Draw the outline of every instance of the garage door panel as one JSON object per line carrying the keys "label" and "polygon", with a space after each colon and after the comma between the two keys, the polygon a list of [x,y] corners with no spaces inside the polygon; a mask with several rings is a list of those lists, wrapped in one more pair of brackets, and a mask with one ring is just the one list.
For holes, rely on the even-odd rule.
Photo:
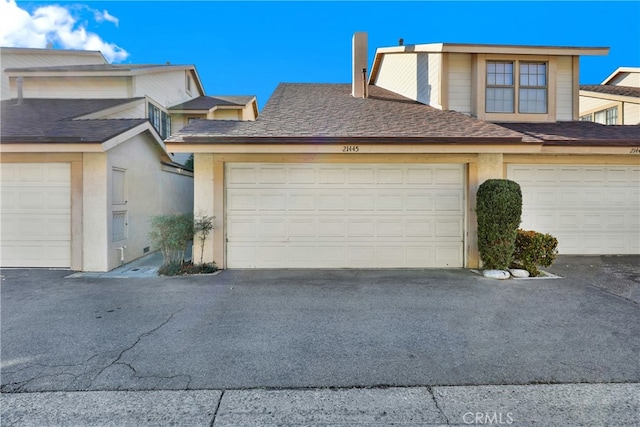
{"label": "garage door panel", "polygon": [[3,267],[69,267],[71,246],[71,212],[70,167],[69,163],[2,163],[1,202],[0,209],[2,252],[0,263]]}
{"label": "garage door panel", "polygon": [[521,184],[523,196],[523,211],[521,228],[552,234],[559,239],[559,252],[566,254],[640,254],[640,224],[638,211],[640,207],[640,166],[586,166],[508,165],[508,177]]}
{"label": "garage door panel", "polygon": [[[344,267],[411,267],[462,266],[464,223],[464,170],[462,165],[427,165],[271,164],[233,164],[227,166],[227,268],[271,267],[276,268],[299,267],[339,268]],[[438,255],[439,246],[446,245],[446,250]],[[246,168],[252,168],[259,172],[249,173]],[[275,183],[284,177],[285,183]],[[255,176],[255,183],[247,182]],[[232,176],[238,171],[240,178]]]}

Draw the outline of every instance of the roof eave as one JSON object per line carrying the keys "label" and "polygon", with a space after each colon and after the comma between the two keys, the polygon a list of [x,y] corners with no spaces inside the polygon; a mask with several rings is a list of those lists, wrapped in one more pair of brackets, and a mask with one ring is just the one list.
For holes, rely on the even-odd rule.
{"label": "roof eave", "polygon": [[536,142],[523,142],[521,137],[413,137],[409,136],[405,137],[400,136],[384,137],[350,136],[287,136],[283,137],[273,136],[209,136],[199,135],[187,136],[176,135],[166,140],[167,143],[210,144],[296,144],[300,145],[321,143],[326,144],[342,144],[346,143],[357,144],[465,144],[473,143],[478,144],[539,144]]}

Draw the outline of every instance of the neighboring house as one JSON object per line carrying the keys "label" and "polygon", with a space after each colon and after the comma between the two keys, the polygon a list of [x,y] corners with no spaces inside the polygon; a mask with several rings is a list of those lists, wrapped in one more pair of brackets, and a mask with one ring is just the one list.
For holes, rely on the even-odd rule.
{"label": "neighboring house", "polygon": [[[1,63],[17,65],[3,70],[8,82],[8,97],[3,87],[0,137],[1,187],[1,247],[0,264],[4,267],[61,267],[87,271],[107,271],[154,250],[148,237],[151,216],[163,213],[191,213],[193,208],[193,172],[184,169],[167,150],[163,140],[182,125],[180,117],[169,114],[170,107],[206,96],[195,67],[191,65],[108,65],[101,54],[37,49],[3,49]],[[244,111],[246,105],[235,105],[237,111]],[[79,64],[76,57],[87,62]]]}
{"label": "neighboring house", "polygon": [[635,125],[640,124],[640,68],[620,67],[599,85],[580,85],[580,121],[590,121],[610,125]]}
{"label": "neighboring house", "polygon": [[558,237],[562,254],[640,254],[640,126],[606,126],[578,121],[579,55],[606,55],[607,48],[542,47],[445,44],[404,46],[378,49],[368,83],[366,33],[354,36],[353,80],[351,84],[280,84],[257,119],[251,122],[194,121],[166,141],[170,151],[195,152],[195,211],[215,217],[215,229],[205,248],[205,258],[227,268],[313,268],[478,267],[475,201],[478,186],[488,178],[510,178],[521,184],[524,199],[522,228],[551,233]]}
{"label": "neighboring house", "polygon": [[[91,65],[106,64],[107,62],[101,52],[97,51],[64,50],[56,49],[42,49],[22,48],[0,47],[0,67],[3,69],[11,68],[34,67],[52,66],[69,65]],[[10,99],[9,77],[1,72],[1,100]]]}

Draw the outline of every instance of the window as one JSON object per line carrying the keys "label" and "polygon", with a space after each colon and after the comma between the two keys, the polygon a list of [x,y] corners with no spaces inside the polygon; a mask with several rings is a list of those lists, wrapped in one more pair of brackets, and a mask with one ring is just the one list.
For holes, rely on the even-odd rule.
{"label": "window", "polygon": [[592,114],[588,114],[586,115],[580,116],[579,119],[581,121],[587,121],[592,122],[593,120],[593,116]]}
{"label": "window", "polygon": [[168,138],[171,134],[171,119],[169,115],[154,105],[155,104],[148,103],[149,120],[150,120],[153,126],[158,132],[163,139]]}
{"label": "window", "polygon": [[187,73],[186,71],[186,89],[187,93],[191,94],[191,78],[188,71]]}
{"label": "window", "polygon": [[[515,94],[517,90],[517,113],[547,113],[547,64],[543,62],[488,61],[486,65],[486,81],[485,112],[490,113],[514,113],[516,109]],[[518,71],[518,80],[514,78],[516,68]]]}
{"label": "window", "polygon": [[603,110],[594,113],[594,121],[601,124],[612,125],[617,124],[617,107],[614,107]]}
{"label": "window", "polygon": [[113,168],[112,171],[112,204],[117,205],[123,205],[127,203],[126,200],[125,174],[125,169]]}
{"label": "window", "polygon": [[486,107],[486,112],[510,113],[514,113],[514,93],[513,66],[513,62],[487,62],[487,69]]}
{"label": "window", "polygon": [[127,227],[126,218],[126,212],[112,212],[112,241],[115,242],[126,239],[126,225]]}
{"label": "window", "polygon": [[195,122],[195,121],[200,119],[201,118],[193,117],[189,117],[188,120],[188,124],[191,124]]}
{"label": "window", "polygon": [[546,63],[529,63],[521,62],[520,67],[519,78],[520,82],[519,95],[519,113],[547,113],[547,90]]}

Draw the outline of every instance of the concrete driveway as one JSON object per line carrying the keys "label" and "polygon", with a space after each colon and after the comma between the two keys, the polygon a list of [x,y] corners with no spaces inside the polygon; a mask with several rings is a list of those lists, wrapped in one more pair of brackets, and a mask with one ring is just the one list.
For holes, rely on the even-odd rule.
{"label": "concrete driveway", "polygon": [[[640,257],[561,258],[551,271],[565,276],[561,279],[494,281],[465,270],[237,270],[228,270],[214,276],[122,279],[90,278],[66,278],[68,271],[26,270],[3,270],[1,293],[2,392],[97,390],[156,390],[336,387],[410,386],[501,384],[640,382],[640,310],[633,297]],[[623,290],[608,289],[601,284],[628,281]]]}

